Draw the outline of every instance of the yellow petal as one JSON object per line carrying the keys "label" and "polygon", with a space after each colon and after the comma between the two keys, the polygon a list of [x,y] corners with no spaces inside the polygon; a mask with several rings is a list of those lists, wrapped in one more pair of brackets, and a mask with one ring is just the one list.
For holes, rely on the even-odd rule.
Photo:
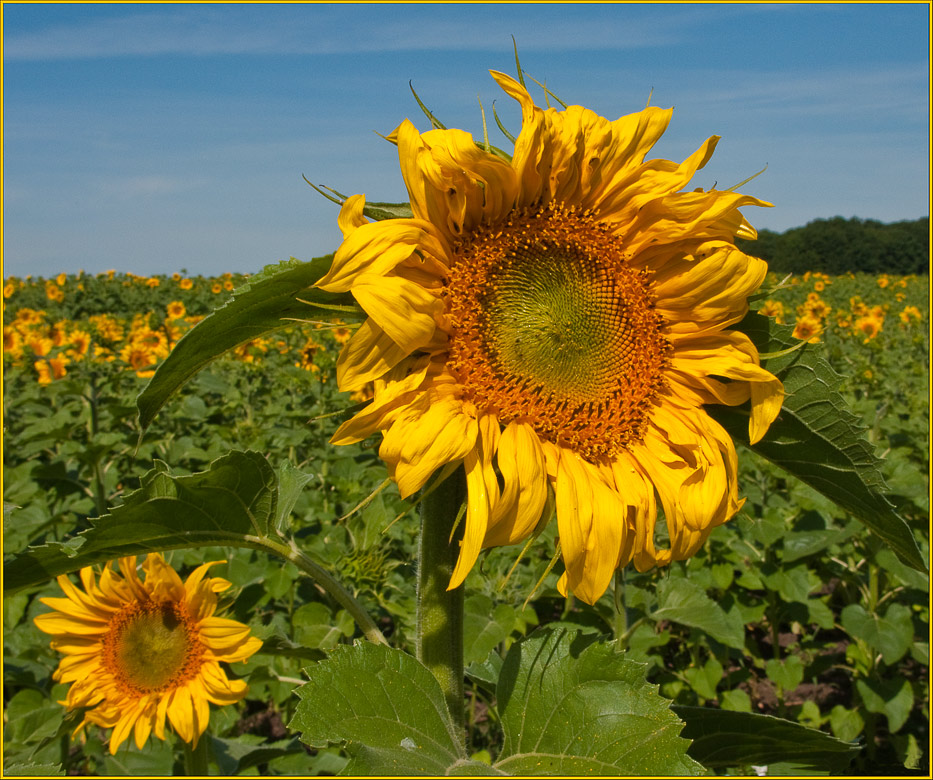
{"label": "yellow petal", "polygon": [[420,134],[411,122],[405,120],[395,131],[403,178],[409,193],[413,214],[433,224],[452,242],[467,234],[481,224],[498,221],[513,207],[518,192],[518,183],[512,168],[507,162],[478,146],[470,133],[455,129],[439,129]]}
{"label": "yellow petal", "polygon": [[625,506],[620,498],[600,477],[597,469],[569,450],[562,449],[555,488],[558,525],[562,555],[565,565],[565,586],[586,603],[593,604],[603,595],[613,576],[626,535],[635,531],[628,528]]}
{"label": "yellow petal", "polygon": [[384,333],[409,354],[427,345],[431,340],[436,327],[435,314],[443,311],[443,304],[439,298],[418,285],[400,277],[367,273],[357,276],[352,289],[354,297]]}
{"label": "yellow petal", "polygon": [[339,389],[349,392],[361,389],[369,382],[383,375],[409,355],[408,351],[397,344],[371,319],[367,319],[357,330],[341,352],[337,364],[337,381]]}
{"label": "yellow petal", "polygon": [[503,432],[498,446],[497,461],[504,483],[501,497],[495,504],[490,526],[484,545],[489,546],[513,544],[526,538],[535,529],[547,500],[547,473],[546,460],[538,435],[530,425],[513,420]]}
{"label": "yellow petal", "polygon": [[435,471],[448,463],[462,460],[475,445],[478,430],[476,419],[464,412],[460,401],[450,398],[432,400],[426,392],[421,399],[409,405],[386,433],[379,455],[389,465],[391,473],[398,485],[400,495],[405,498],[421,488]]}
{"label": "yellow petal", "polygon": [[465,453],[464,459],[467,487],[467,506],[464,531],[460,552],[447,590],[452,590],[461,584],[473,566],[480,552],[488,523],[490,498],[483,472],[482,458],[478,446]]}
{"label": "yellow petal", "polygon": [[710,242],[701,246],[694,255],[670,262],[654,271],[653,280],[653,291],[657,296],[657,309],[667,322],[671,332],[678,334],[689,334],[714,328],[718,330],[742,319],[748,311],[747,299],[761,284],[767,272],[767,263],[719,242]]}
{"label": "yellow petal", "polygon": [[365,206],[365,196],[361,194],[357,194],[347,198],[342,205],[338,217],[338,226],[346,240],[354,230],[368,223],[363,211]]}
{"label": "yellow petal", "polygon": [[351,289],[356,277],[364,273],[384,275],[418,254],[425,254],[442,263],[450,255],[446,243],[431,224],[422,220],[402,219],[390,219],[361,225],[346,238],[336,252],[330,269],[314,286],[332,292],[345,292]]}

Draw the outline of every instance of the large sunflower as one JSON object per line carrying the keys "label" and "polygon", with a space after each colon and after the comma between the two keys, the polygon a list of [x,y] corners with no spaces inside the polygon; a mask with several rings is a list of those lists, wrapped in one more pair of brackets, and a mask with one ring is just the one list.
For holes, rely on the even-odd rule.
{"label": "large sunflower", "polygon": [[166,716],[181,738],[193,746],[207,727],[210,702],[220,705],[238,702],[247,692],[246,682],[229,679],[219,663],[245,661],[261,647],[262,641],[250,635],[249,627],[238,622],[214,616],[218,593],[231,586],[223,578],[204,576],[219,560],[201,565],[184,582],[158,553],[149,553],[142,566],[147,578],[138,578],[135,556],[119,560],[120,575],[107,563],[97,583],[92,567],[80,569],[83,591],[62,575],[57,580],[67,597],[40,599],[55,611],[35,617],[38,628],[54,637],[51,647],[64,654],[53,679],[71,684],[64,703],[68,708],[89,707],[79,728],[89,723],[113,729],[109,744],[111,754],[134,732],[136,745],[141,749],[151,733],[163,740]]}
{"label": "large sunflower", "polygon": [[[516,543],[534,532],[553,492],[565,571],[558,586],[592,604],[604,593],[615,570],[631,562],[640,570],[690,557],[714,528],[738,512],[736,451],[728,434],[704,410],[704,404],[750,404],[749,437],[758,441],[781,409],[783,386],[759,364],[759,354],[747,335],[729,328],[747,314],[747,297],[762,284],[767,264],[736,249],[734,237],[755,238],[756,232],[738,211],[740,205],[771,205],[732,191],[682,190],[712,154],[719,137],[712,137],[683,163],[643,159],[668,125],[672,111],[651,107],[611,122],[580,106],[542,110],[516,80],[492,71],[497,83],[522,106],[522,127],[511,159],[479,144],[465,131],[437,129],[421,134],[406,119],[389,138],[396,143],[414,217],[367,222],[362,194],[346,199],[338,220],[344,239],[319,287],[332,292],[350,291],[368,315],[337,362],[339,387],[350,392],[374,381],[374,402],[340,427],[332,441],[345,445],[382,431],[381,455],[404,498],[423,487],[433,472],[462,461],[469,486],[464,537],[450,587],[460,585],[483,547]],[[656,549],[654,531],[659,497],[666,519],[670,549]]]}

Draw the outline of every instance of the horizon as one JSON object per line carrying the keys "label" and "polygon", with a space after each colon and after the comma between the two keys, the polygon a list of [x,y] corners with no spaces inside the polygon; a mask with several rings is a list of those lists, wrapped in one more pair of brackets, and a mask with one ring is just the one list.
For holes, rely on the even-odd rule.
{"label": "horizon", "polygon": [[[755,228],[779,233],[834,216],[891,223],[929,216],[929,5],[925,4],[852,5],[758,4],[453,4],[449,5],[4,4],[4,275],[48,277],[80,270],[170,275],[184,267],[194,274],[250,273],[293,256],[306,261],[338,247],[337,207],[314,192],[301,178],[380,201],[407,201],[395,149],[380,139],[406,117],[428,130],[408,84],[444,123],[482,137],[481,100],[493,144],[505,145],[491,108],[514,134],[521,114],[488,76],[489,68],[514,73],[513,33],[523,68],[568,103],[585,105],[610,120],[650,104],[676,109],[668,131],[649,156],[682,161],[710,135],[723,136],[715,155],[687,187],[727,187],[765,169],[740,190],[775,204],[775,208],[742,210]],[[544,104],[543,92],[528,81],[535,102]]]}

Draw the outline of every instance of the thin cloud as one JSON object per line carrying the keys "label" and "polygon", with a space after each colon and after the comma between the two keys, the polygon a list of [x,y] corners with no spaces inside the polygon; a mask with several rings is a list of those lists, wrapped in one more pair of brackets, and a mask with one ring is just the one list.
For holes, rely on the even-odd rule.
{"label": "thin cloud", "polygon": [[622,6],[579,6],[571,18],[560,5],[472,6],[469,16],[432,6],[328,6],[191,8],[177,7],[169,11],[149,11],[54,26],[27,32],[11,32],[8,24],[3,56],[8,62],[168,55],[172,56],[294,54],[318,55],[433,50],[501,51],[514,31],[521,51],[620,50],[685,44],[697,25],[731,16],[779,12],[784,6],[661,6],[651,10]]}

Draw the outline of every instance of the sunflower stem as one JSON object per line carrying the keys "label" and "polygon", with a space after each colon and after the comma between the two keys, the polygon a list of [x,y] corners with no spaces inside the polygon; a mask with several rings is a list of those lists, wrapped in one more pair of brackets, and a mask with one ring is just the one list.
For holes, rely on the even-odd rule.
{"label": "sunflower stem", "polygon": [[210,734],[206,730],[200,737],[193,748],[186,740],[181,740],[184,748],[184,768],[186,776],[193,777],[204,776],[208,776],[208,746],[210,739]]}
{"label": "sunflower stem", "polygon": [[311,578],[349,613],[368,640],[374,643],[388,645],[388,642],[368,612],[339,581],[324,568],[316,563],[293,543],[287,544],[276,542],[270,539],[264,539],[262,547],[290,561]]}
{"label": "sunflower stem", "polygon": [[462,585],[452,590],[447,588],[459,554],[459,539],[462,534],[462,526],[451,540],[451,534],[466,491],[464,471],[460,468],[423,497],[421,504],[422,526],[419,547],[419,565],[417,587],[417,657],[432,673],[441,685],[453,722],[463,730],[465,723],[463,653],[463,622],[464,590]]}

